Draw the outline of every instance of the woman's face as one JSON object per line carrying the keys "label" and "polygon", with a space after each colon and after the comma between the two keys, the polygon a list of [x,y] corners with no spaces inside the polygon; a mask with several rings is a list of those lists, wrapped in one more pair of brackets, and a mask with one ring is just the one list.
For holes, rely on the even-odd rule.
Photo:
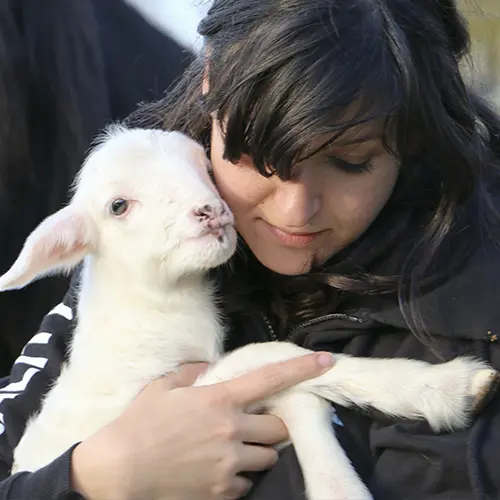
{"label": "woman's face", "polygon": [[383,146],[380,137],[359,141],[372,133],[368,127],[358,131],[348,140],[357,140],[355,144],[338,144],[296,166],[293,180],[283,181],[276,176],[266,178],[258,173],[249,157],[243,156],[236,165],[223,158],[224,145],[222,130],[215,119],[212,129],[211,158],[215,180],[221,194],[234,214],[238,231],[258,260],[274,272],[286,275],[306,274],[314,264],[321,264],[355,240],[369,227],[386,203],[391,194],[398,175],[398,162]]}

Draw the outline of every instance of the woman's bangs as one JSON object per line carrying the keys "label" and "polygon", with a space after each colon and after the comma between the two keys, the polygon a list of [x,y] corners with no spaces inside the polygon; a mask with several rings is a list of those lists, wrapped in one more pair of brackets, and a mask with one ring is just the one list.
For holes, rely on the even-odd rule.
{"label": "woman's bangs", "polygon": [[[403,115],[410,92],[403,77],[399,78],[401,61],[396,61],[387,42],[376,27],[372,27],[372,32],[363,37],[357,35],[345,36],[336,40],[330,38],[317,41],[315,45],[304,43],[308,50],[298,51],[294,46],[294,53],[282,54],[282,64],[278,65],[274,55],[272,69],[258,71],[249,77],[248,67],[241,67],[245,85],[234,86],[225,106],[219,109],[219,117],[224,128],[226,140],[226,158],[236,163],[243,153],[250,156],[259,172],[265,175],[275,174],[285,180],[290,178],[295,164],[313,155],[337,140],[349,140],[376,128],[385,143],[393,143],[386,135],[396,125],[400,128],[406,120]],[[266,68],[265,63],[260,63],[259,68]]]}
{"label": "woman's bangs", "polygon": [[[351,141],[371,134],[380,136],[387,143],[391,142],[386,136],[388,125],[392,126],[399,121],[400,111],[403,107],[403,91],[393,77],[384,82],[380,73],[359,75],[355,70],[348,75],[344,73],[340,79],[330,75],[316,82],[312,79],[308,82],[298,76],[295,81],[288,79],[288,88],[279,89],[270,85],[259,97],[252,101],[252,96],[244,96],[243,103],[233,102],[224,118],[226,142],[226,158],[237,162],[242,154],[250,155],[257,169],[264,175],[274,173],[284,179],[290,178],[293,165],[310,157],[337,141]],[[364,76],[363,82],[359,76]]]}

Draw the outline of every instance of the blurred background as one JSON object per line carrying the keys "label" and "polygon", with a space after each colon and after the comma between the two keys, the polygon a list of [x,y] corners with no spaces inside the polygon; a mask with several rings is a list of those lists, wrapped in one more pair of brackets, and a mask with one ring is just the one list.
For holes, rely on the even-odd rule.
{"label": "blurred background", "polygon": [[483,94],[491,98],[500,107],[500,0],[459,0],[460,5],[468,20],[473,40],[473,52],[471,60],[464,63],[464,72],[471,83]]}
{"label": "blurred background", "polygon": [[200,40],[196,32],[197,25],[208,9],[211,2],[210,0],[125,0],[131,5],[138,9],[149,21],[187,48],[194,51],[198,50],[201,45]]}

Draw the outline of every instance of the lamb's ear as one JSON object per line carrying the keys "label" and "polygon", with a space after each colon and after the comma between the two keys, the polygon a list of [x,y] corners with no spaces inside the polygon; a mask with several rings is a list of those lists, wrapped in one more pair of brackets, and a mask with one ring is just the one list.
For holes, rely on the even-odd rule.
{"label": "lamb's ear", "polygon": [[21,288],[33,281],[45,275],[68,272],[82,260],[92,247],[91,223],[87,216],[72,205],[71,204],[45,219],[28,237],[17,259],[12,266],[0,279],[0,291]]}

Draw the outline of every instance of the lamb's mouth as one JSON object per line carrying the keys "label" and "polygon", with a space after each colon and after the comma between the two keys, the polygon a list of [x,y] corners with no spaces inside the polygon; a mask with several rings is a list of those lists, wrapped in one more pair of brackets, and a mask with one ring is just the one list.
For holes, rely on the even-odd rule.
{"label": "lamb's mouth", "polygon": [[218,226],[210,228],[208,226],[200,235],[201,238],[208,236],[213,236],[222,244],[226,238],[229,237],[230,231],[234,231],[234,225],[229,223],[225,224]]}

